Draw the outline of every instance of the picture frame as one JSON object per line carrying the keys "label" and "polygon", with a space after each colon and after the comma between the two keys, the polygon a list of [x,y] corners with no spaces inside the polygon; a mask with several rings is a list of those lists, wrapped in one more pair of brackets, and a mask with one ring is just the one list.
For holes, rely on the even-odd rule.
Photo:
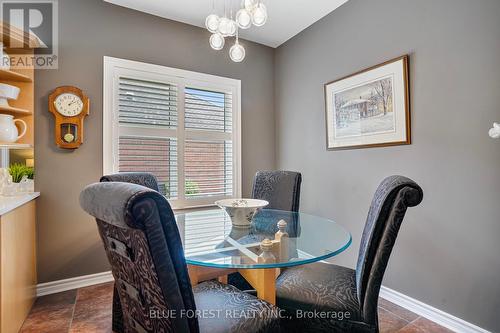
{"label": "picture frame", "polygon": [[328,150],[352,149],[390,146],[411,144],[411,127],[409,85],[409,55],[399,57],[339,79],[324,84],[325,102],[326,140]]}

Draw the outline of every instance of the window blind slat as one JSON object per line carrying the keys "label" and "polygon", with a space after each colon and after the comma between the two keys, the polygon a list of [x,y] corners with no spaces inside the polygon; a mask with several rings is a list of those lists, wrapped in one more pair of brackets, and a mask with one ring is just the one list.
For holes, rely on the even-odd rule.
{"label": "window blind slat", "polygon": [[212,196],[231,196],[233,192],[232,161],[232,154],[228,154],[228,151],[232,151],[232,141],[188,140],[187,140],[185,144],[184,167],[185,167],[186,189],[185,194],[187,199],[191,199],[206,198]]}
{"label": "window blind slat", "polygon": [[230,93],[218,92],[197,89],[187,87],[185,90],[185,129],[199,129],[230,133],[232,130],[232,97]]}
{"label": "window blind slat", "polygon": [[154,174],[158,179],[160,189],[161,193],[170,198],[178,198],[177,184],[178,180],[177,169],[177,140],[174,138],[163,138],[127,137],[123,136],[119,138],[119,172],[149,172]]}
{"label": "window blind slat", "polygon": [[120,77],[118,81],[118,101],[119,123],[173,128],[177,127],[177,88],[175,84],[155,82],[124,77]]}

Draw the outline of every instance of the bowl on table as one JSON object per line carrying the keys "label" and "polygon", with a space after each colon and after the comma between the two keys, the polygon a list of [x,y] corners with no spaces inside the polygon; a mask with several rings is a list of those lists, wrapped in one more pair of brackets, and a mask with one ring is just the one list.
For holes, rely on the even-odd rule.
{"label": "bowl on table", "polygon": [[214,202],[215,204],[225,211],[229,216],[233,225],[237,227],[246,227],[250,226],[253,216],[261,209],[267,206],[270,203],[264,200],[252,199],[225,199]]}

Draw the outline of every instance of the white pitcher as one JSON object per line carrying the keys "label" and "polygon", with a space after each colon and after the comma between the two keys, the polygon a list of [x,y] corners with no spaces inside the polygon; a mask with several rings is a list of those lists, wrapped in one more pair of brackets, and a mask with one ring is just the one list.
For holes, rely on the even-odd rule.
{"label": "white pitcher", "polygon": [[[27,126],[26,122],[20,119],[16,119],[11,115],[0,114],[0,142],[9,143],[14,143],[25,135],[27,130]],[[22,123],[24,127],[20,136],[17,128],[15,124],[17,122]]]}

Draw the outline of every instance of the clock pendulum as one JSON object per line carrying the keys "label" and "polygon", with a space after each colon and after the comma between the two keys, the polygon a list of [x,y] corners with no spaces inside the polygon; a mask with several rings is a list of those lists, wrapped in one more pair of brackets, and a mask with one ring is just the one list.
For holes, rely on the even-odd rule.
{"label": "clock pendulum", "polygon": [[64,136],[63,139],[68,143],[73,142],[75,138],[75,137],[71,132],[71,125],[69,124],[67,124],[67,132]]}

